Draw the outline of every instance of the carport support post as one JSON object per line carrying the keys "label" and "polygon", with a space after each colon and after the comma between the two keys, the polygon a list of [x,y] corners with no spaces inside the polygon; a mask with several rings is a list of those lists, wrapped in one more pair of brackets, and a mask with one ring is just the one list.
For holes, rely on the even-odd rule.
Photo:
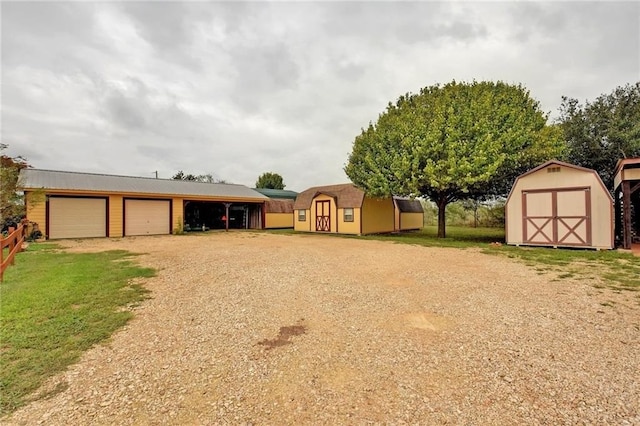
{"label": "carport support post", "polygon": [[632,241],[631,228],[631,194],[630,181],[623,181],[622,185],[623,205],[623,249],[630,249]]}
{"label": "carport support post", "polygon": [[619,186],[614,192],[614,197],[615,205],[614,209],[615,217],[614,223],[615,237],[617,245],[623,244],[623,230],[622,207],[622,186]]}
{"label": "carport support post", "polygon": [[228,233],[229,227],[229,207],[233,204],[231,203],[224,203],[225,207],[225,218],[226,216],[225,225],[225,229]]}

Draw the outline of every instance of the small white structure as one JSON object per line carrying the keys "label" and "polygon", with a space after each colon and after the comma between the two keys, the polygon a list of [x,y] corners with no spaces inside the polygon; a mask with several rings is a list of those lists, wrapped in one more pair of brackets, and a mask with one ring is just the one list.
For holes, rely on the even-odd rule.
{"label": "small white structure", "polygon": [[613,199],[597,173],[593,170],[555,160],[551,160],[519,176],[516,180],[507,199],[505,210],[506,243],[513,245],[525,245],[563,247],[576,247],[602,249],[612,249],[614,244]]}

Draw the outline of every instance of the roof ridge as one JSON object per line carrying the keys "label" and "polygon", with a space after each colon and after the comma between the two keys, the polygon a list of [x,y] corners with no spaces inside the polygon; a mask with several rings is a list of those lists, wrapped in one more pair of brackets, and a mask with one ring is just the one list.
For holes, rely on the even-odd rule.
{"label": "roof ridge", "polygon": [[304,191],[306,191],[319,188],[323,188],[341,186],[353,186],[359,189],[360,189],[358,186],[351,182],[347,182],[347,183],[334,184],[324,185],[320,185],[311,187],[306,190]]}

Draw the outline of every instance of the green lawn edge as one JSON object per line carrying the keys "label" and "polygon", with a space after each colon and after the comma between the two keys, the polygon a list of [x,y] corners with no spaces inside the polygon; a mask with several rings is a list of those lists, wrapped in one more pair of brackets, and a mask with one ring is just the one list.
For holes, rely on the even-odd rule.
{"label": "green lawn edge", "polygon": [[5,416],[25,404],[47,379],[63,371],[78,360],[85,351],[97,344],[106,340],[133,317],[132,308],[148,297],[148,291],[143,287],[139,278],[152,277],[155,273],[154,269],[139,267],[135,261],[135,254],[121,250],[108,251],[96,253],[69,253],[50,243],[31,243],[25,251],[17,255],[15,264],[5,272],[5,278],[0,287],[0,416]]}

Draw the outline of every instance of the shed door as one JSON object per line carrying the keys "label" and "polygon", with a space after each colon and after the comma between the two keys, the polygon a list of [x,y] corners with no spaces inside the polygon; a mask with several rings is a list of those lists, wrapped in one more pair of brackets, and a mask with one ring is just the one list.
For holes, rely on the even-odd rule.
{"label": "shed door", "polygon": [[331,232],[330,221],[330,203],[329,199],[324,201],[316,201],[316,231]]}
{"label": "shed door", "polygon": [[86,198],[56,197],[50,196],[48,204],[48,213],[49,217],[48,226],[48,237],[51,239],[72,238],[107,237],[107,200],[104,198]]}
{"label": "shed door", "polygon": [[125,230],[124,234],[127,236],[142,235],[157,235],[170,233],[170,200],[141,200],[125,199],[124,204],[125,217],[124,220]]}
{"label": "shed door", "polygon": [[524,242],[529,244],[575,246],[591,246],[590,188],[579,188],[577,189],[565,189],[523,192],[523,220]]}

